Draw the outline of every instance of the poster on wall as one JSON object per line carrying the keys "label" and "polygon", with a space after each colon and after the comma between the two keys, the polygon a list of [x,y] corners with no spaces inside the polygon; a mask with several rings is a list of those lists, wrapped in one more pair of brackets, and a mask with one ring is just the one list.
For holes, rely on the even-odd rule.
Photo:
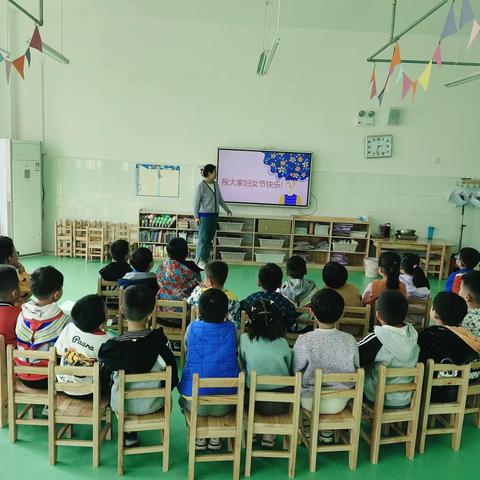
{"label": "poster on wall", "polygon": [[176,165],[170,165],[148,164],[143,163],[141,164],[136,164],[136,196],[143,196],[172,197],[179,198],[180,171],[180,166]]}

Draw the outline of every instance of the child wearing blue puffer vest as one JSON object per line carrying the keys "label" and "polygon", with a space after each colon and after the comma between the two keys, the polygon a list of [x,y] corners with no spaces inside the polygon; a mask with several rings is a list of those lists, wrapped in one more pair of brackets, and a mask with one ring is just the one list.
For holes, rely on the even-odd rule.
{"label": "child wearing blue puffer vest", "polygon": [[[182,408],[190,410],[191,402],[187,397],[192,396],[192,384],[193,376],[196,372],[200,378],[236,378],[240,371],[237,353],[237,341],[235,323],[227,321],[228,309],[228,299],[225,293],[219,289],[211,288],[202,293],[199,299],[199,319],[189,325],[185,336],[186,350],[186,362],[178,389],[182,396],[179,401]],[[198,416],[222,416],[228,414],[234,407],[229,405],[199,405],[198,410]],[[207,439],[196,439],[196,450],[221,450],[221,438],[210,438],[207,445]],[[228,388],[210,388],[199,390],[199,395],[226,395],[236,393],[236,389]]]}

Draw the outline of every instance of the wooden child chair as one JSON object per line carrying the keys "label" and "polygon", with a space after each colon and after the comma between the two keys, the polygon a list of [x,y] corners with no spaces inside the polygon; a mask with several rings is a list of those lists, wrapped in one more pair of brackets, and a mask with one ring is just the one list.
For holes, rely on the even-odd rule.
{"label": "wooden child chair", "polygon": [[[250,376],[250,385],[249,402],[247,418],[246,451],[245,476],[250,478],[252,457],[277,458],[288,458],[288,472],[289,478],[294,478],[296,460],[300,405],[301,383],[301,375],[299,371],[294,377],[284,376],[257,376],[256,371],[252,370]],[[285,451],[279,451],[260,449],[253,449],[253,436],[262,434],[279,435],[284,436],[284,445],[289,449]],[[265,416],[255,412],[256,402],[260,401],[285,403],[290,404],[289,412],[282,415]],[[267,390],[256,390],[259,385],[277,385],[281,387],[293,387],[293,393],[272,392]]]}
{"label": "wooden child chair", "polygon": [[88,237],[87,232],[88,226],[88,222],[81,220],[75,220],[73,226],[73,256],[76,257],[87,258],[87,243]]}
{"label": "wooden child chair", "polygon": [[[157,300],[156,305],[152,315],[152,328],[154,329],[161,326],[165,335],[169,341],[180,343],[180,351],[173,351],[174,355],[180,357],[180,367],[183,367],[185,360],[185,337],[187,325],[187,320],[188,308],[186,300],[180,301]],[[167,326],[161,325],[161,319],[166,319],[178,322],[178,326]]]}
{"label": "wooden child chair", "polygon": [[[414,458],[418,424],[420,412],[420,405],[424,372],[424,365],[420,363],[414,368],[388,368],[384,365],[378,366],[378,374],[375,399],[373,407],[367,403],[363,403],[363,417],[371,423],[371,430],[370,435],[362,429],[360,434],[370,445],[370,459],[372,464],[378,464],[379,450],[381,445],[399,443],[406,443],[406,455],[409,460]],[[385,395],[391,393],[400,393],[403,392],[412,392],[412,397],[409,406],[395,408],[384,408]],[[411,377],[411,381],[407,383],[388,383],[388,379],[392,377]],[[392,429],[398,435],[394,436],[389,435]],[[406,428],[402,428],[402,424],[406,424]]]}
{"label": "wooden child chair", "polygon": [[73,226],[71,221],[67,220],[59,220],[55,222],[55,256],[63,256],[72,257],[73,253]]}
{"label": "wooden child chair", "polygon": [[430,319],[430,312],[432,301],[431,297],[424,300],[420,299],[410,298],[408,300],[408,311],[406,320],[413,325],[418,332],[422,331],[428,327]]}
{"label": "wooden child chair", "polygon": [[0,335],[0,429],[6,426],[8,422],[8,404],[7,381],[6,349],[4,336]]}
{"label": "wooden child chair", "polygon": [[[465,410],[465,414],[474,414],[474,424],[476,428],[480,428],[480,378],[477,378],[476,380],[469,384],[467,394],[467,402]],[[471,372],[480,372],[480,361],[476,361],[471,363]]]}
{"label": "wooden child chair", "polygon": [[97,294],[102,297],[105,302],[107,306],[107,313],[108,319],[116,320],[118,326],[119,312],[119,302],[120,288],[116,282],[112,281],[107,281],[100,277],[98,280],[97,289]]}
{"label": "wooden child chair", "polygon": [[[302,414],[310,423],[310,437],[306,436],[301,428],[300,431],[301,440],[307,448],[309,453],[309,472],[316,472],[317,453],[337,451],[349,451],[349,465],[352,470],[356,470],[362,412],[362,403],[364,380],[364,370],[360,368],[356,373],[336,373],[324,374],[320,369],[316,369],[312,408],[312,412],[302,408]],[[343,411],[337,414],[319,414],[321,401],[328,398],[348,398],[349,402]],[[318,445],[318,435],[321,430],[333,430],[340,442],[330,445]],[[334,383],[352,383],[352,389],[332,389],[327,386]]]}
{"label": "wooden child chair", "polygon": [[96,224],[90,225],[87,228],[87,251],[86,260],[98,258],[101,262],[105,257],[105,231],[103,225],[100,223]]}
{"label": "wooden child chair", "polygon": [[[131,455],[163,452],[163,472],[167,472],[169,467],[170,423],[171,407],[172,371],[171,366],[167,366],[165,371],[142,374],[125,374],[124,370],[119,371],[118,416],[118,475],[124,475],[124,455]],[[152,398],[152,397],[164,399],[164,407],[159,411],[145,415],[131,415],[125,412],[125,401],[131,399]],[[124,432],[153,431],[159,431],[160,439],[159,443],[152,445],[124,449]],[[143,388],[128,389],[128,384],[134,382],[145,382]]]}
{"label": "wooden child chair", "polygon": [[[233,461],[233,480],[239,480],[242,434],[243,428],[242,423],[243,415],[245,384],[245,376],[242,371],[237,378],[199,378],[198,374],[193,375],[191,403],[191,412],[185,408],[184,412],[188,428],[187,446],[189,455],[188,472],[188,480],[194,480],[195,462],[228,461]],[[229,443],[229,452],[204,455],[196,455],[195,439],[227,438]],[[202,405],[231,405],[235,407],[235,411],[227,415],[218,417],[208,416],[198,416],[198,408]],[[199,396],[199,388],[236,388],[238,393],[226,395],[211,395]]]}
{"label": "wooden child chair", "polygon": [[339,319],[338,324],[338,329],[342,331],[346,331],[347,333],[351,333],[348,328],[348,327],[352,326],[356,328],[360,327],[360,333],[355,335],[356,339],[364,337],[368,333],[370,325],[371,311],[371,305],[367,305],[362,307],[351,307],[345,306],[343,316]]}
{"label": "wooden child chair", "polygon": [[[40,406],[45,407],[48,403],[48,390],[30,388],[24,385],[20,379],[16,379],[18,374],[42,375],[49,376],[49,367],[55,364],[56,360],[56,353],[53,347],[46,351],[20,350],[14,349],[12,345],[7,345],[7,373],[8,407],[9,439],[11,443],[15,443],[18,435],[18,425],[43,426],[48,427],[48,418],[34,418],[34,406]],[[16,365],[15,360],[25,358],[25,357],[39,361],[40,365]],[[22,409],[18,411],[18,405],[23,405]]]}
{"label": "wooden child chair", "polygon": [[[111,439],[111,412],[108,398],[102,398],[100,392],[100,365],[97,361],[92,367],[70,366],[58,366],[53,363],[49,364],[48,415],[49,451],[49,465],[55,465],[57,460],[57,446],[63,446],[92,448],[92,467],[99,467],[101,442],[105,439]],[[72,439],[73,425],[92,425],[92,440]],[[57,375],[68,375],[87,378],[91,378],[91,382],[77,383],[58,382]],[[79,396],[91,395],[93,399],[77,399],[64,393],[66,390],[70,392],[75,391]],[[64,425],[57,430],[58,424]],[[104,424],[102,429],[102,420]]]}
{"label": "wooden child chair", "polygon": [[[467,394],[469,386],[470,365],[435,364],[430,358],[427,362],[425,381],[423,392],[421,420],[419,434],[419,452],[423,453],[425,449],[426,439],[427,435],[452,434],[451,445],[453,450],[458,451],[460,447]],[[456,401],[444,403],[435,403],[431,402],[432,388],[441,388],[458,386]]]}
{"label": "wooden child chair", "polygon": [[[306,327],[311,327],[312,330],[316,328],[316,323],[315,319],[313,315],[308,307],[296,307],[297,319],[297,329],[302,330]],[[301,333],[295,332],[291,332],[287,331],[286,338],[290,346],[293,346]]]}

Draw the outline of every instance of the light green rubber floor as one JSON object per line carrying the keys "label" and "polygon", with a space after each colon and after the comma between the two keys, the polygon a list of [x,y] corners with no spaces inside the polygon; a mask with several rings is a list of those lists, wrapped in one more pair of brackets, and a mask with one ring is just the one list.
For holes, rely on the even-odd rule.
{"label": "light green rubber floor", "polygon": [[[451,451],[449,436],[439,436],[428,439],[426,451],[423,455],[417,455],[414,461],[407,461],[403,445],[389,445],[381,448],[379,465],[373,467],[369,461],[367,444],[361,440],[357,471],[349,471],[347,454],[339,453],[319,455],[315,475],[308,472],[306,449],[301,445],[298,450],[296,475],[298,479],[319,478],[328,479],[339,478],[365,480],[446,479],[470,479],[477,475],[480,449],[480,432],[473,427],[471,417],[466,417],[461,452]],[[116,437],[102,446],[101,466],[95,470],[91,468],[91,449],[59,447],[58,452],[58,464],[53,467],[48,466],[47,445],[47,429],[42,427],[19,427],[19,441],[15,445],[8,442],[8,428],[0,432],[0,480],[21,479],[50,480],[85,479],[111,479],[116,477],[116,464],[117,458]],[[146,455],[126,458],[126,477],[133,479],[185,479],[187,474],[187,456],[185,446],[185,424],[177,404],[175,395],[172,423],[170,460],[170,470],[165,475],[162,471],[160,455]],[[51,264],[60,269],[65,277],[64,300],[74,300],[85,294],[95,292],[100,263],[88,263],[75,259],[60,259],[45,256],[21,260],[29,273],[39,266]],[[256,290],[256,269],[252,267],[232,267],[227,286],[241,298]],[[287,460],[257,459],[253,461],[252,477],[260,480],[275,478],[287,478]],[[231,462],[196,464],[196,479],[222,479],[231,478]],[[360,273],[351,273],[350,280],[362,290],[369,280]],[[321,271],[312,271],[310,276],[321,285]],[[431,289],[435,292],[442,288],[440,282],[434,281]],[[80,435],[87,432],[80,429]],[[140,438],[148,440],[149,435]]]}

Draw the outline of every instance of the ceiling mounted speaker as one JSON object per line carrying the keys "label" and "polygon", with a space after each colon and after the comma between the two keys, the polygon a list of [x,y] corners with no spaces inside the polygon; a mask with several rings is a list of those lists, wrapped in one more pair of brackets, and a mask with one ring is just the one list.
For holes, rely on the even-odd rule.
{"label": "ceiling mounted speaker", "polygon": [[401,122],[401,113],[402,109],[397,107],[390,107],[388,111],[387,125],[390,126],[395,125],[399,125]]}

